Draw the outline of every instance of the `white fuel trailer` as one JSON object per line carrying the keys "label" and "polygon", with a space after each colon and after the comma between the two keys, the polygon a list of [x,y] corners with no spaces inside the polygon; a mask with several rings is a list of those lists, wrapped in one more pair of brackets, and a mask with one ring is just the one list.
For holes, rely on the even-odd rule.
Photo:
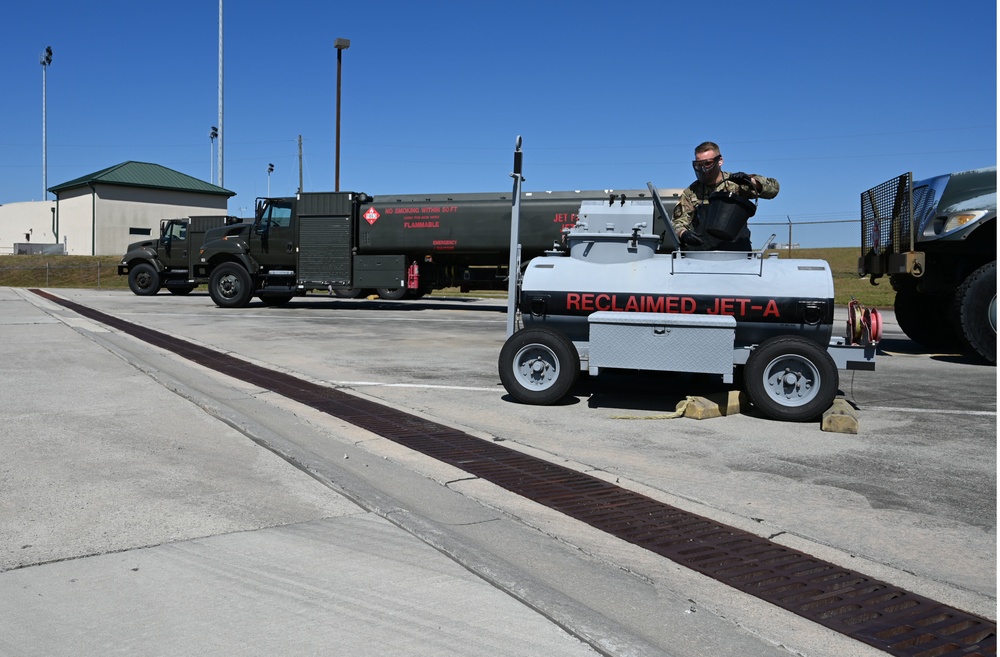
{"label": "white fuel trailer", "polygon": [[[881,325],[876,312],[865,312],[865,330],[842,337],[834,336],[834,284],[829,264],[822,260],[780,259],[762,252],[682,251],[656,189],[650,182],[649,197],[584,202],[579,210],[580,222],[565,231],[564,243],[528,263],[519,279],[510,281],[507,338],[499,357],[499,375],[506,390],[518,401],[530,404],[552,404],[567,396],[582,371],[596,377],[604,368],[720,374],[726,383],[734,382],[734,371],[742,368],[742,385],[756,409],[769,418],[787,421],[812,421],[830,407],[839,390],[838,370],[873,370]],[[645,231],[657,212],[669,227],[662,237]],[[519,197],[520,149],[515,152],[515,199]],[[513,247],[511,272],[522,272]],[[512,232],[516,230],[519,207],[514,200]],[[522,326],[515,332],[517,314]]]}

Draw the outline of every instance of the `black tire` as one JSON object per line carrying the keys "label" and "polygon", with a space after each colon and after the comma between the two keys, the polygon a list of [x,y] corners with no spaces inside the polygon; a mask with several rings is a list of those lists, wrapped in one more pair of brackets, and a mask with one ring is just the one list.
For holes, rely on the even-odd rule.
{"label": "black tire", "polygon": [[513,334],[505,343],[500,353],[498,364],[500,379],[507,392],[520,402],[533,405],[548,405],[557,402],[566,396],[578,379],[580,368],[579,355],[573,343],[564,335],[548,328],[521,329]]}
{"label": "black tire", "polygon": [[954,302],[954,315],[959,334],[970,354],[977,355],[990,364],[996,365],[996,262],[993,261],[979,268],[968,277],[957,290]]}
{"label": "black tire", "polygon": [[148,263],[140,263],[131,268],[128,275],[128,281],[131,291],[135,294],[141,296],[148,296],[157,294],[161,286],[161,281],[160,276],[154,266]]}
{"label": "black tire", "polygon": [[252,298],[254,292],[252,279],[248,271],[240,265],[235,263],[224,263],[215,268],[210,277],[209,289],[212,299],[218,306],[226,308],[246,307]]}
{"label": "black tire", "polygon": [[894,311],[896,320],[901,329],[913,342],[930,349],[946,351],[958,348],[960,343],[954,324],[951,320],[953,297],[927,295],[908,291],[900,291],[895,294]]}
{"label": "black tire", "polygon": [[772,338],[765,341],[752,351],[744,368],[744,387],[752,403],[764,415],[774,420],[797,422],[814,420],[831,407],[838,391],[839,377],[835,363],[827,351],[818,345],[803,338],[793,336]]}
{"label": "black tire", "polygon": [[407,288],[377,288],[377,292],[380,298],[384,300],[403,300],[407,295]]}
{"label": "black tire", "polygon": [[185,296],[190,294],[195,288],[195,286],[167,286],[167,290],[174,295]]}
{"label": "black tire", "polygon": [[289,303],[294,295],[268,295],[264,296],[260,296],[259,298],[263,305],[273,307],[283,306]]}
{"label": "black tire", "polygon": [[335,289],[333,292],[334,296],[340,298],[351,299],[358,298],[362,296],[365,296],[366,290],[362,288],[349,288],[347,289]]}

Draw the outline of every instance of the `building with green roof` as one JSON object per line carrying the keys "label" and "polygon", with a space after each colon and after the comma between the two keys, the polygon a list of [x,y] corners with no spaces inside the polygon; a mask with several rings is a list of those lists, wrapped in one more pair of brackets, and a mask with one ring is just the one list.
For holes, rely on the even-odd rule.
{"label": "building with green roof", "polygon": [[128,161],[49,188],[56,197],[54,223],[55,241],[65,244],[67,253],[73,255],[119,255],[125,253],[128,244],[158,234],[161,219],[228,214],[228,200],[236,193],[157,164]]}

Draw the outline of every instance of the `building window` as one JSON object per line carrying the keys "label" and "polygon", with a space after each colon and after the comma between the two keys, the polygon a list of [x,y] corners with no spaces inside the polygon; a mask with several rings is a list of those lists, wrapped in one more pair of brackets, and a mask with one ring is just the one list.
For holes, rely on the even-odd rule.
{"label": "building window", "polygon": [[134,227],[130,227],[129,232],[130,235],[143,235],[147,236],[151,235],[151,228]]}

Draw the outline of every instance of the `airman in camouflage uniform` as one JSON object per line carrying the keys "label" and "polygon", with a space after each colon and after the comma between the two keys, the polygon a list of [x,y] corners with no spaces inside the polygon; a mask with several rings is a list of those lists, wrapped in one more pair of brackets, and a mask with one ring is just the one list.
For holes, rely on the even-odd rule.
{"label": "airman in camouflage uniform", "polygon": [[698,179],[683,191],[673,211],[673,221],[678,238],[685,250],[721,250],[748,251],[752,250],[749,230],[745,225],[733,241],[722,241],[705,233],[709,197],[716,192],[734,192],[740,196],[751,199],[757,198],[770,199],[776,197],[779,191],[779,184],[775,179],[754,174],[730,173],[722,171],[723,159],[718,145],[712,142],[705,142],[696,147],[693,165]]}

